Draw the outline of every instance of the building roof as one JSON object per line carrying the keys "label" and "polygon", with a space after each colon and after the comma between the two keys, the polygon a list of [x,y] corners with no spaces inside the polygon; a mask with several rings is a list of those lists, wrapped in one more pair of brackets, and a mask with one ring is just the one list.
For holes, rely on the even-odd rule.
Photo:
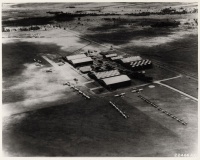
{"label": "building roof", "polygon": [[116,53],[116,51],[110,50],[106,51],[103,51],[99,54],[103,55],[106,55]]}
{"label": "building roof", "polygon": [[118,83],[130,81],[130,78],[126,75],[121,75],[113,77],[102,79],[102,81],[107,85],[109,85]]}
{"label": "building roof", "polygon": [[111,70],[111,71],[97,72],[93,72],[93,75],[98,79],[102,79],[106,78],[120,75],[119,71],[117,70]]}
{"label": "building roof", "polygon": [[130,57],[129,57],[121,59],[121,60],[123,63],[127,63],[140,60],[143,59],[139,56],[132,56]]}
{"label": "building roof", "polygon": [[86,67],[80,67],[79,70],[84,73],[87,72],[91,71],[93,69],[89,66],[84,66]]}
{"label": "building roof", "polygon": [[114,57],[111,57],[111,60],[114,60],[123,59],[123,56],[118,56]]}
{"label": "building roof", "polygon": [[115,53],[111,54],[109,54],[105,55],[106,58],[115,57],[118,55]]}
{"label": "building roof", "polygon": [[72,64],[77,64],[87,62],[92,62],[93,60],[89,57],[85,57],[83,58],[75,59],[71,60]]}
{"label": "building roof", "polygon": [[101,55],[107,55],[109,53],[105,52],[100,52]]}
{"label": "building roof", "polygon": [[134,67],[137,66],[149,65],[153,63],[149,60],[147,59],[144,60],[136,61],[130,63],[130,66]]}
{"label": "building roof", "polygon": [[84,54],[77,54],[79,55],[66,56],[66,59],[69,60],[80,59],[81,58],[88,57]]}

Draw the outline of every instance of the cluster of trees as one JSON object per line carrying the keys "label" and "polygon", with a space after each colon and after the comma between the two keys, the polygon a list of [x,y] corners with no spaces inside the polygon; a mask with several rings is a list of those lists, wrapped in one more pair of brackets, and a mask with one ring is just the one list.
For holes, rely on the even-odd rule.
{"label": "cluster of trees", "polygon": [[182,10],[178,11],[177,10],[170,7],[168,8],[166,8],[162,9],[160,13],[165,14],[185,14],[188,12],[184,9],[182,8],[180,9]]}
{"label": "cluster of trees", "polygon": [[98,16],[113,15],[119,15],[121,14],[113,13],[87,13],[80,11],[76,11],[75,13],[65,12],[67,13],[59,12],[48,12],[46,13],[53,14],[57,17],[61,17],[65,16],[72,17],[76,17],[91,16]]}
{"label": "cluster of trees", "polygon": [[[41,28],[38,26],[32,26],[30,27],[22,27],[18,29],[21,31],[27,31],[34,30],[38,30]],[[10,29],[3,27],[2,31],[4,32],[17,31],[17,29]]]}
{"label": "cluster of trees", "polygon": [[151,27],[176,27],[180,25],[180,22],[178,21],[171,21],[167,20],[167,21],[156,22],[156,23],[151,25]]}
{"label": "cluster of trees", "polygon": [[[15,20],[10,20],[2,21],[2,25],[5,26],[25,26],[38,25],[42,25],[54,23],[56,21],[70,21],[74,19],[76,17],[78,17],[78,20],[80,20],[80,17],[89,16],[105,16],[120,15],[122,14],[114,13],[89,13],[79,12],[71,13],[67,12],[65,13],[61,11],[57,11],[53,12],[51,11],[46,12],[54,16],[40,17],[34,17],[26,18]],[[147,16],[155,14],[157,15],[174,14],[186,14],[190,12],[186,11],[182,6],[179,10],[174,9],[174,8],[169,7],[163,9],[158,12],[151,12],[147,10],[148,11],[143,12],[140,10],[139,9],[139,13],[128,13],[124,15],[139,16]],[[111,20],[115,21],[115,18],[103,18],[106,20],[113,21]],[[190,13],[195,13],[199,11],[197,9],[193,9]],[[76,7],[71,6],[68,8],[74,8]]]}
{"label": "cluster of trees", "polygon": [[140,12],[138,13],[128,13],[124,15],[126,15],[139,16],[150,16],[148,15],[155,13],[153,12]]}
{"label": "cluster of trees", "polygon": [[[117,20],[117,18],[102,18],[105,20],[109,21],[113,21]],[[121,19],[119,18],[118,18],[119,21]]]}
{"label": "cluster of trees", "polygon": [[26,31],[35,30],[39,30],[41,28],[38,26],[30,26],[32,27],[27,27],[19,28],[20,31]]}
{"label": "cluster of trees", "polygon": [[62,14],[64,12],[60,11],[62,12],[57,11],[53,12],[49,11],[45,13],[56,15],[57,14]]}
{"label": "cluster of trees", "polygon": [[124,15],[142,16],[157,15],[174,14],[185,14],[189,13],[185,10],[184,9],[182,10],[177,11],[177,10],[170,7],[169,8],[165,8],[158,12],[150,12],[150,11],[135,13],[128,13]]}
{"label": "cluster of trees", "polygon": [[75,6],[68,6],[70,7],[65,7],[68,8],[75,8]]}
{"label": "cluster of trees", "polygon": [[194,19],[195,22],[198,26],[198,19]]}
{"label": "cluster of trees", "polygon": [[10,20],[2,21],[2,26],[24,26],[39,25],[43,25],[51,23],[52,20],[53,22],[53,17],[33,17],[31,18],[26,18],[14,20]]}

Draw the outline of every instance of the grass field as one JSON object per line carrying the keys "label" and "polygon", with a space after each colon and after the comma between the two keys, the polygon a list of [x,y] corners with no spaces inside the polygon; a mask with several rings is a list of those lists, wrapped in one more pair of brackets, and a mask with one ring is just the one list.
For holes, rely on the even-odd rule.
{"label": "grass field", "polygon": [[[111,106],[109,105],[108,100],[99,98],[89,101],[83,100],[72,103],[68,103],[64,105],[49,106],[49,108],[35,111],[10,118],[5,119],[6,123],[12,128],[8,130],[5,124],[3,135],[3,149],[8,149],[10,145],[15,144],[10,151],[14,157],[19,155],[23,156],[137,156],[155,156],[155,152],[160,156],[174,156],[174,153],[177,152],[181,141],[175,134],[158,123],[151,118],[134,107],[127,104],[126,102],[122,101],[123,105],[129,108],[130,112],[129,111],[130,118],[126,120]],[[26,146],[30,145],[31,141],[31,148]]]}
{"label": "grass field", "polygon": [[131,32],[131,30],[123,29],[125,30],[119,30],[115,32],[116,31],[102,34],[104,33],[102,33],[91,35],[86,36],[86,38],[93,40],[97,40],[104,43],[110,43],[116,45],[122,45],[127,43],[131,40],[137,39],[144,36],[147,37],[154,37],[156,35],[163,35],[167,36],[169,34],[169,30],[161,29],[162,30],[157,30],[150,28],[151,29],[139,30],[140,31],[136,30],[135,32],[134,28]]}
{"label": "grass field", "polygon": [[198,98],[198,81],[196,81],[192,79],[185,77],[181,77],[183,78],[179,78],[163,82],[162,83],[169,85],[182,91],[197,98]]}

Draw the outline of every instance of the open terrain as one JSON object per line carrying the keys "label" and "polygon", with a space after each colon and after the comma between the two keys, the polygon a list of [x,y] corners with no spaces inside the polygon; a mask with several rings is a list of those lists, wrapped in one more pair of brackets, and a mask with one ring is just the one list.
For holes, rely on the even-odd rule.
{"label": "open terrain", "polygon": [[[193,156],[197,154],[198,134],[198,30],[197,3],[48,3],[36,4],[23,3],[19,4],[4,4],[2,12],[2,24],[5,30],[2,34],[2,68],[3,78],[2,87],[3,115],[2,130],[4,156],[34,156],[60,156],[67,157],[71,156],[92,157],[105,156],[112,157],[173,157],[179,154],[188,154],[185,156]],[[148,82],[132,77],[130,86],[109,91],[87,75],[82,73],[76,68],[64,61],[63,57],[89,51],[93,57],[99,57],[100,52],[113,52],[125,56],[140,56],[153,62],[153,68],[145,71],[146,75],[153,78],[153,82]],[[92,99],[87,99],[67,85],[62,84],[69,82],[88,95]],[[130,118],[125,119],[109,102],[111,101]],[[177,10],[176,14],[164,14],[162,10],[169,7]],[[170,23],[181,22],[178,26],[159,27],[163,24]],[[25,28],[38,25],[39,29],[34,30]],[[144,90],[137,93],[130,92],[135,88]],[[121,97],[116,97],[115,94],[126,93]],[[148,104],[141,96],[152,102]],[[177,120],[183,120],[187,125],[182,124]],[[157,104],[157,108],[151,104]]]}

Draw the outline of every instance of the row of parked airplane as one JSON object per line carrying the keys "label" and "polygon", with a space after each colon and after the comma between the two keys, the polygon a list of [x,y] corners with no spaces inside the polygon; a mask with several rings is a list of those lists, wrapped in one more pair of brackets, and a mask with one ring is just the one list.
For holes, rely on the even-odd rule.
{"label": "row of parked airplane", "polygon": [[124,113],[126,112],[121,111],[113,102],[109,101],[109,102],[121,115],[126,119],[130,117]]}
{"label": "row of parked airplane", "polygon": [[51,69],[47,69],[46,72],[52,72],[52,69],[50,68]]}
{"label": "row of parked airplane", "polygon": [[90,97],[77,88],[74,86],[73,86],[68,82],[64,83],[63,84],[63,85],[67,85],[74,89],[76,91],[80,94],[82,94],[86,99],[90,99]]}
{"label": "row of parked airplane", "polygon": [[187,122],[183,122],[185,121],[183,119],[179,119],[178,117],[174,115],[159,107],[155,104],[147,99],[140,95],[138,97],[140,98],[149,104],[156,108],[163,113],[164,113],[170,117],[177,120],[179,122],[183,124],[183,125],[187,125]]}

